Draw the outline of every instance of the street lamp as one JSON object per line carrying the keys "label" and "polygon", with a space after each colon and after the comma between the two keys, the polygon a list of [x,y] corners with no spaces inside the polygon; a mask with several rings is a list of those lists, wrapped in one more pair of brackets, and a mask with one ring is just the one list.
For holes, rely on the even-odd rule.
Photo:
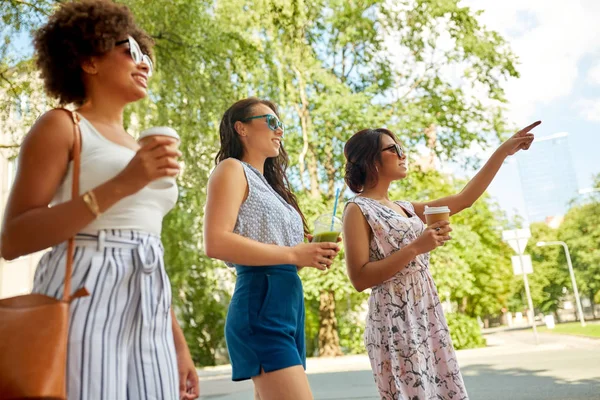
{"label": "street lamp", "polygon": [[572,284],[578,310],[579,317],[582,327],[585,327],[586,325],[582,309],[581,302],[576,282],[571,260],[570,253],[568,247],[566,243],[562,241],[552,241],[544,242],[546,241],[541,241],[536,244],[538,247],[554,245],[562,245],[565,252]]}

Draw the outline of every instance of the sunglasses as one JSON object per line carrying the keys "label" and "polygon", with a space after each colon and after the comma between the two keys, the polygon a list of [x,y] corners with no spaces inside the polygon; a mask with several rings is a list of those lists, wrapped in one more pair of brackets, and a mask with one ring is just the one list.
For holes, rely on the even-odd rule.
{"label": "sunglasses", "polygon": [[396,143],[394,144],[389,146],[381,150],[382,152],[385,151],[394,150],[394,151],[400,159],[401,158],[406,155],[406,152],[401,145],[400,145]]}
{"label": "sunglasses", "polygon": [[136,41],[131,36],[124,40],[118,41],[114,44],[117,46],[128,43],[129,47],[130,54],[135,64],[138,65],[143,62],[148,66],[148,77],[152,76],[153,68],[153,64],[149,56],[143,53],[137,41]]}
{"label": "sunglasses", "polygon": [[284,124],[278,119],[276,115],[272,114],[264,114],[266,115],[262,115],[245,118],[240,120],[242,122],[246,122],[255,119],[266,118],[267,126],[273,131],[277,131],[275,130],[280,129],[284,132],[285,131]]}

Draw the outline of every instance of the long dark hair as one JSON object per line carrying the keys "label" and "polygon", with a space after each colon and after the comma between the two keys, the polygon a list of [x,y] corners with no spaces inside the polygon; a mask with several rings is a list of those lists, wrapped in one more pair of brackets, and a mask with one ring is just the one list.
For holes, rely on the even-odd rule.
{"label": "long dark hair", "polygon": [[[235,128],[235,123],[251,116],[253,108],[257,105],[262,104],[268,107],[279,117],[278,109],[276,105],[270,101],[261,99],[255,97],[251,97],[239,101],[232,105],[224,114],[221,121],[219,130],[220,134],[220,148],[215,159],[216,164],[228,158],[233,158],[241,160],[244,152],[244,148],[238,133]],[[264,176],[272,188],[289,204],[295,208],[302,218],[305,235],[308,231],[308,226],[304,215],[300,209],[296,196],[292,193],[286,171],[289,163],[289,159],[282,142],[278,157],[267,158],[264,167]]]}
{"label": "long dark hair", "polygon": [[358,194],[363,192],[367,183],[373,184],[377,184],[377,171],[376,164],[381,162],[381,141],[382,135],[388,135],[398,144],[398,140],[390,130],[383,128],[377,129],[364,129],[354,134],[347,142],[344,147],[344,154],[346,159],[345,174],[344,180],[348,186],[353,192]]}

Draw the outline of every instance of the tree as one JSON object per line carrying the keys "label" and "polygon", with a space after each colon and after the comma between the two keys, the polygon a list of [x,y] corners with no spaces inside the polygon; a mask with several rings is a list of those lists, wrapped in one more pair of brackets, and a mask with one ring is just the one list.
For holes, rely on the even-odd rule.
{"label": "tree", "polygon": [[180,195],[176,208],[164,220],[162,237],[165,246],[166,262],[175,295],[174,301],[195,362],[200,365],[213,365],[226,359],[223,353],[226,308],[232,292],[233,272],[221,262],[207,258],[202,248],[202,228],[207,182],[218,147],[218,125],[223,112],[238,98],[246,96],[244,84],[235,83],[235,76],[242,76],[257,61],[255,44],[243,31],[246,16],[239,12],[235,13],[227,8],[235,4],[242,10],[241,1],[220,1],[217,8],[213,1],[197,1],[159,2],[147,0],[126,1],[134,13],[139,24],[150,33],[156,42],[155,46],[157,73],[152,79],[148,98],[130,108],[132,115],[143,116],[142,126],[166,125],[176,127],[182,139],[180,147],[183,153],[184,169],[178,180]]}
{"label": "tree", "polygon": [[[558,246],[537,247],[536,243],[540,241],[547,241],[558,240],[557,236],[558,232],[550,228],[545,223],[535,223],[530,225],[531,235],[526,253],[530,255],[532,259],[533,273],[528,276],[533,305],[543,313],[554,313],[558,320],[557,310],[560,308],[561,301],[563,297],[563,288],[571,286],[568,270],[565,260],[560,256],[563,252],[562,247]],[[524,293],[523,281],[519,279],[519,289],[517,293],[522,294]]]}
{"label": "tree", "polygon": [[[180,197],[177,207],[164,222],[163,239],[178,312],[188,340],[199,348],[193,357],[198,364],[218,363],[224,340],[219,318],[223,318],[233,276],[222,264],[205,258],[202,249],[202,223],[206,184],[218,143],[218,124],[223,111],[237,99],[251,95],[269,98],[279,103],[287,127],[284,145],[291,156],[290,177],[309,222],[322,212],[331,210],[335,189],[342,186],[344,142],[360,128],[385,126],[394,130],[410,149],[427,148],[431,159],[458,159],[461,151],[475,144],[486,146],[506,131],[502,118],[503,92],[500,83],[505,76],[516,76],[515,59],[503,39],[478,23],[476,14],[456,0],[347,1],[343,0],[258,0],[250,4],[243,0],[180,0],[176,1],[124,0],[132,9],[139,24],[155,38],[157,72],[150,83],[150,98],[127,109],[126,122],[131,131],[153,125],[174,125],[182,137],[185,168],[179,179]],[[353,295],[341,260],[337,260],[331,271],[325,274],[307,269],[301,272],[306,287],[308,312],[318,312],[319,328],[319,345],[322,356],[340,354],[337,318],[342,317],[335,301],[351,298],[351,302],[340,309],[354,311],[365,295]],[[483,239],[480,256],[501,248],[485,218],[496,217],[492,206],[480,205],[483,217],[473,210],[462,228],[455,255],[448,254],[449,265],[464,275],[455,280],[474,283],[463,288],[464,310],[470,313],[489,312],[504,295],[504,278],[496,285],[488,285],[477,295],[478,277],[467,277],[467,262],[457,255]],[[33,3],[11,0],[0,5],[4,22],[14,30],[6,33],[11,40],[42,22],[55,3],[49,0]],[[424,182],[422,195],[435,195],[439,186],[428,186],[438,175],[418,171],[413,182]],[[1,53],[0,72],[18,64]],[[499,267],[491,256],[489,264],[479,263],[482,274]],[[484,103],[473,93],[484,92],[491,101]],[[449,70],[459,71],[458,76],[450,76]]]}
{"label": "tree", "polygon": [[[558,235],[559,239],[565,241],[568,245],[580,292],[586,294],[592,303],[592,309],[595,317],[595,306],[594,302],[600,289],[600,248],[598,245],[600,242],[600,202],[596,201],[577,207],[571,208],[567,213],[564,220],[559,229]],[[567,265],[563,251],[560,257],[561,265]]]}
{"label": "tree", "polygon": [[[311,2],[293,1],[285,8],[280,1],[267,2],[268,6],[282,12],[266,14],[260,34],[268,40],[264,51],[274,58],[265,65],[270,72],[267,77],[276,77],[277,85],[272,97],[278,99],[287,111],[293,111],[292,129],[286,136],[286,146],[293,157],[292,172],[301,195],[318,210],[330,207],[336,186],[341,186],[344,160],[342,150],[343,144],[352,133],[364,127],[388,126],[396,131],[409,147],[426,146],[436,155],[449,159],[474,143],[486,144],[505,130],[500,117],[502,111],[499,106],[485,106],[474,96],[466,93],[460,86],[480,87],[497,103],[504,101],[500,80],[504,76],[516,76],[514,58],[498,34],[488,31],[477,22],[476,15],[456,1],[404,1],[391,3],[382,1],[349,2],[340,0],[323,0]],[[324,275],[307,274],[304,279],[308,286],[320,287],[321,332],[320,330],[321,355],[335,355],[340,353],[334,329],[336,288],[348,287],[348,279],[335,266],[332,273]],[[442,65],[464,66],[461,85],[454,84],[443,71]],[[443,48],[441,43],[441,35],[449,35],[451,44]]]}
{"label": "tree", "polygon": [[56,2],[49,0],[43,0],[32,2],[17,0],[8,0],[0,3],[0,57],[0,125],[9,140],[1,145],[0,149],[9,149],[3,153],[9,157],[15,156],[22,138],[38,116],[52,104],[44,95],[41,82],[37,77],[31,55],[25,46],[29,33],[45,19]]}

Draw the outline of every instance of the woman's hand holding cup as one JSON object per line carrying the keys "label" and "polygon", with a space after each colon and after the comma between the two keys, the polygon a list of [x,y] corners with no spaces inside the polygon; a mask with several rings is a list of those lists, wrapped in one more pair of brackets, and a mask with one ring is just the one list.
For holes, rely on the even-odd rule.
{"label": "woman's hand holding cup", "polygon": [[337,244],[330,242],[322,242],[318,243],[302,243],[292,247],[292,263],[300,267],[312,267],[321,270],[327,270],[331,265],[335,257],[339,253],[340,249]]}
{"label": "woman's hand holding cup", "polygon": [[452,230],[449,221],[443,220],[429,225],[419,237],[413,243],[416,248],[418,253],[421,254],[429,252],[440,246],[444,245],[446,241],[451,240],[451,236],[448,235]]}
{"label": "woman's hand holding cup", "polygon": [[174,183],[174,177],[180,172],[180,167],[177,160],[181,155],[176,146],[177,140],[170,137],[153,136],[148,138],[128,164],[114,179],[119,182],[127,195],[134,194],[145,187],[165,178],[170,180]]}
{"label": "woman's hand holding cup", "polygon": [[178,149],[180,138],[176,131],[171,127],[155,127],[144,130],[140,135],[138,142],[142,146],[140,150],[153,146],[156,142],[165,139],[169,140],[162,143],[164,147],[162,154],[157,154],[163,156],[163,162],[164,168],[171,169],[176,163],[177,165],[177,172],[171,171],[153,181],[148,185],[153,189],[168,189],[176,185],[175,177],[179,171],[179,166],[176,159],[182,154]]}

